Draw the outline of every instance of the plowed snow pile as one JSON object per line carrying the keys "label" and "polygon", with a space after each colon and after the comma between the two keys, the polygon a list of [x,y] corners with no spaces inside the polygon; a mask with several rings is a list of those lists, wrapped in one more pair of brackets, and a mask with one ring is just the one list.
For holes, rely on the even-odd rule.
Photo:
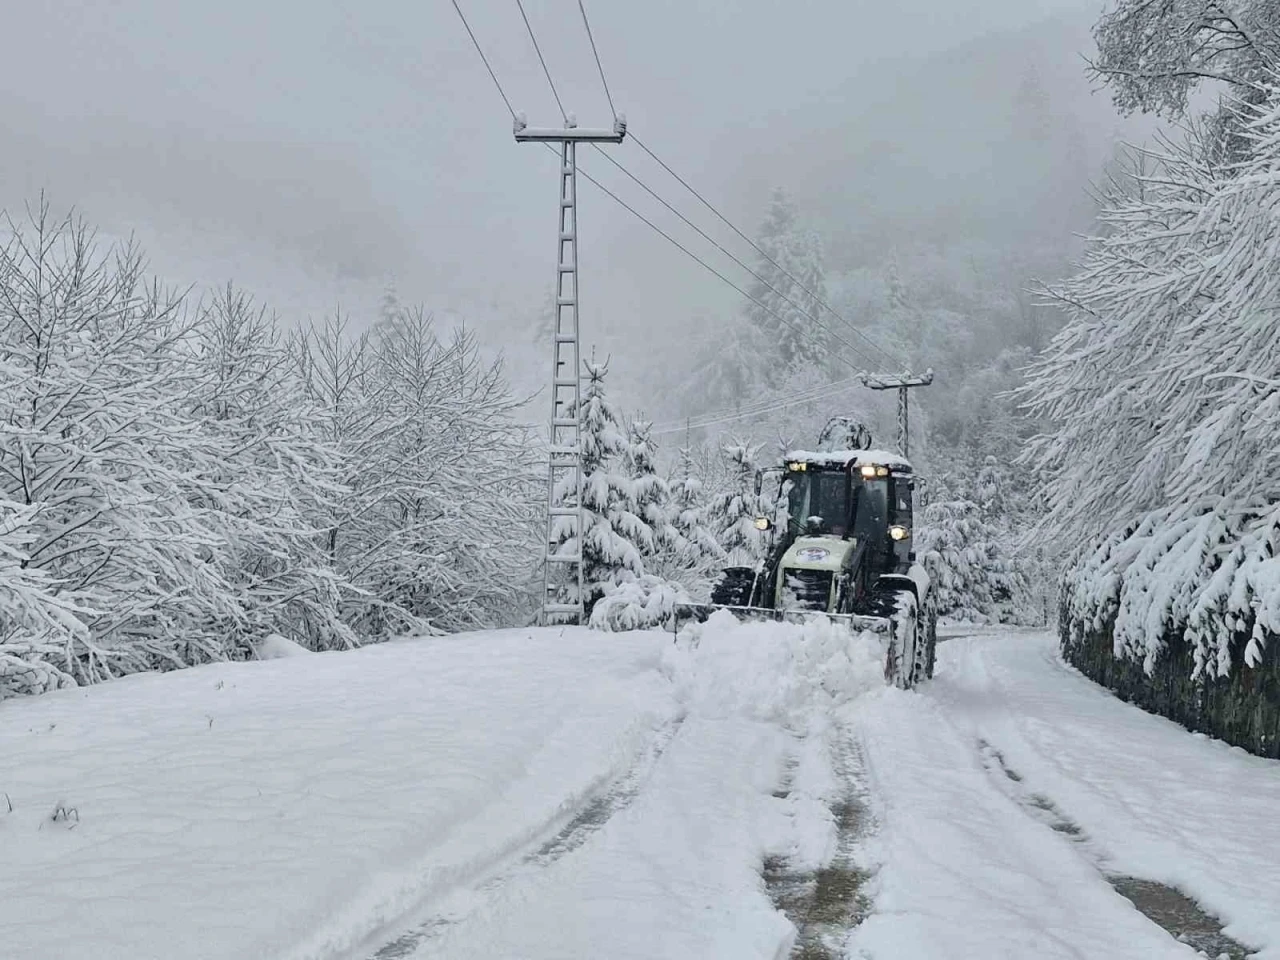
{"label": "plowed snow pile", "polygon": [[[878,650],[850,661],[847,641],[825,625],[741,627],[724,615],[703,625],[697,643],[660,633],[604,635],[577,629],[496,632],[394,643],[351,652],[212,666],[0,703],[0,953],[8,960],[323,958],[368,955],[418,922],[428,931],[403,940],[414,957],[774,957],[793,933],[762,892],[761,856],[775,850],[820,861],[833,831],[822,798],[832,789],[829,712],[879,680]],[[613,794],[591,836],[557,854],[547,843]],[[795,768],[795,788],[786,800],[770,796],[787,765]]]}

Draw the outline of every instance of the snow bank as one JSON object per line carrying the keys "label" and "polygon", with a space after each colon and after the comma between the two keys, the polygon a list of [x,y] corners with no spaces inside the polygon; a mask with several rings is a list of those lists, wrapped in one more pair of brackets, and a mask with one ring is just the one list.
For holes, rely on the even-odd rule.
{"label": "snow bank", "polygon": [[0,922],[5,960],[240,960],[251,956],[311,960],[340,956],[377,927],[422,900],[473,878],[560,823],[640,756],[678,711],[669,680],[658,670],[670,635],[601,635],[570,627],[411,640],[349,652],[208,666],[165,675],[143,675],[0,705],[0,793],[0,823]]}
{"label": "snow bank", "polygon": [[253,646],[255,657],[259,660],[279,659],[281,658],[311,655],[310,651],[293,641],[278,634],[273,633],[264,638],[261,642]]}

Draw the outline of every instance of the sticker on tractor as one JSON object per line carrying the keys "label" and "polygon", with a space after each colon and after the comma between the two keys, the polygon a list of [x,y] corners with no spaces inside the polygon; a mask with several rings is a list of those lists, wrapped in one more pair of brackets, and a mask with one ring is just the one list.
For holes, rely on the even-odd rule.
{"label": "sticker on tractor", "polygon": [[825,560],[829,557],[830,553],[829,549],[818,547],[809,547],[797,551],[796,558],[798,562],[817,562]]}

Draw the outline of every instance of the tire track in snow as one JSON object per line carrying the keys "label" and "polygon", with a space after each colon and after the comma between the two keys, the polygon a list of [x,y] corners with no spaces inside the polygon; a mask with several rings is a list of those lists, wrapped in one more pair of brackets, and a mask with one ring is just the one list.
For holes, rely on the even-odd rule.
{"label": "tire track in snow", "polygon": [[1204,910],[1198,903],[1175,888],[1155,881],[1110,873],[1104,870],[1102,853],[1091,847],[1091,842],[1080,826],[1064,815],[1048,796],[1030,790],[1023,776],[1010,767],[1003,754],[983,738],[976,743],[985,766],[999,781],[1001,775],[1007,782],[1005,789],[1031,815],[1053,830],[1084,846],[1087,857],[1116,891],[1131,902],[1134,907],[1180,942],[1186,943],[1207,957],[1229,960],[1244,960],[1253,955],[1249,948],[1225,934],[1222,921]]}
{"label": "tire track in snow", "polygon": [[[797,935],[789,955],[792,960],[833,960],[842,955],[840,944],[870,911],[870,900],[862,890],[870,874],[856,865],[853,854],[858,843],[872,828],[858,747],[850,732],[846,732],[840,737],[840,747],[833,759],[837,776],[844,788],[841,797],[829,807],[837,828],[837,852],[830,863],[816,870],[804,871],[793,870],[784,857],[767,857],[762,867],[762,875],[771,899],[797,928]],[[795,767],[791,764],[780,788],[773,796],[784,799],[789,795],[790,778]]]}
{"label": "tire track in snow", "polygon": [[[462,920],[482,902],[509,884],[549,866],[582,846],[616,814],[630,806],[643,788],[652,769],[678,733],[685,717],[681,714],[659,732],[638,762],[583,803],[559,829],[529,845],[511,861],[489,872],[488,876],[472,886],[461,908],[436,912],[365,956],[370,960],[406,960],[450,927]],[[444,896],[446,900],[459,893],[455,890]]]}

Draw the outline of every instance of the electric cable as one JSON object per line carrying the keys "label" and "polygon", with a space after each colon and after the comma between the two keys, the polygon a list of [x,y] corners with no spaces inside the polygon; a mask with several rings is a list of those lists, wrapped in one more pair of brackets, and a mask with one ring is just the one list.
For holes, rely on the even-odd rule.
{"label": "electric cable", "polygon": [[632,131],[631,139],[647,154],[719,219],[764,258],[812,297],[821,306],[838,319],[856,335],[896,365],[906,366],[898,357],[877,343],[840,314],[823,299],[807,287],[775,260],[757,243],[733,223],[699,193],[696,189],[660,158]]}
{"label": "electric cable", "polygon": [[618,119],[618,114],[613,102],[602,64],[584,5],[584,0],[577,0],[586,31],[598,69],[601,80],[610,109],[615,121]]}
{"label": "electric cable", "polygon": [[834,339],[842,343],[874,367],[878,362],[847,341],[816,317],[809,314],[804,306],[779,289],[763,276],[704,231],[681,213],[629,170],[597,145],[593,144],[597,152],[609,162],[620,170],[678,218],[775,294],[806,315],[818,327]]}
{"label": "electric cable", "polygon": [[477,39],[459,5],[457,0],[452,0],[454,6],[484,65],[488,71],[503,101],[514,120],[516,114],[495,73],[483,51]]}
{"label": "electric cable", "polygon": [[516,0],[519,11],[523,19],[536,53],[541,64],[555,99],[563,118],[567,125],[568,117],[537,40],[524,8],[522,0]]}

